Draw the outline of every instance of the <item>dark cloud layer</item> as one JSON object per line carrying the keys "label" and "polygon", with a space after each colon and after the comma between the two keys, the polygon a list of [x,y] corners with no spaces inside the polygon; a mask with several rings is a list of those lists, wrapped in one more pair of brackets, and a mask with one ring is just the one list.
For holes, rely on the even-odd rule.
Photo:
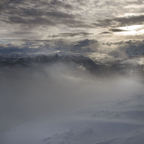
{"label": "dark cloud layer", "polygon": [[79,32],[75,33],[61,33],[57,35],[55,35],[49,36],[55,38],[63,36],[61,37],[69,37],[82,36],[87,36],[92,34],[93,33],[81,32],[77,33]]}
{"label": "dark cloud layer", "polygon": [[97,26],[106,27],[113,26],[115,23],[115,26],[118,26],[116,27],[121,26],[136,25],[140,24],[144,24],[144,15],[139,15],[141,16],[134,16],[126,17],[122,17],[110,19],[98,20],[98,23],[94,24]]}
{"label": "dark cloud layer", "polygon": [[113,34],[110,32],[103,32],[100,34]]}
{"label": "dark cloud layer", "polygon": [[[44,8],[41,7],[43,7],[42,3],[44,2],[40,1],[26,1],[27,2],[26,5],[24,1],[19,1],[15,0],[13,1],[6,1],[1,4],[1,12],[5,15],[4,18],[1,19],[1,21],[12,24],[16,24],[31,25],[35,26],[38,25],[45,25],[54,26],[60,24],[67,24],[70,26],[71,26],[75,23],[81,24],[82,27],[82,25],[81,21],[75,20],[75,15],[70,14],[63,12],[58,9],[58,7],[68,8],[71,9],[72,7],[71,5],[65,4],[59,1],[48,1],[50,2],[44,1],[45,3]],[[31,3],[34,2],[34,4],[37,4],[37,7],[29,7],[28,3],[29,5],[33,4]],[[39,7],[41,8],[36,8]]]}
{"label": "dark cloud layer", "polygon": [[[53,25],[64,24],[69,26],[72,27],[80,25],[79,27],[85,26],[86,27],[89,25],[89,27],[94,27],[94,25],[102,27],[110,26],[115,22],[119,22],[119,25],[125,25],[143,23],[144,19],[143,15],[138,16],[124,17],[114,18],[99,20],[95,23],[92,22],[89,24],[85,21],[81,20],[80,21],[82,14],[73,14],[74,10],[74,7],[68,1],[64,2],[58,0],[44,1],[39,0],[33,1],[34,0],[29,1],[15,0],[3,0],[1,3],[0,8],[1,6],[1,11],[5,16],[6,14],[6,19],[1,19],[5,22],[21,24],[27,24],[32,23],[36,25],[40,25],[44,24]],[[83,2],[85,1],[80,1],[76,0],[79,5],[81,4],[85,5],[87,4]],[[104,2],[104,4],[113,5],[113,2],[107,1],[108,2]],[[65,12],[61,10],[61,8],[66,10],[67,8],[69,12]],[[134,3],[131,2],[133,4],[140,4],[143,2],[138,2]],[[95,4],[96,4],[100,1],[96,1]],[[130,2],[127,2],[127,4],[130,4]],[[71,26],[70,23],[74,23]],[[61,19],[66,19],[62,21],[61,20]],[[36,6],[31,6],[33,4]]]}
{"label": "dark cloud layer", "polygon": [[127,30],[119,29],[110,29],[110,31],[115,32],[122,32]]}
{"label": "dark cloud layer", "polygon": [[143,24],[144,22],[144,15],[139,15],[141,16],[133,16],[126,18],[127,17],[123,18],[118,18],[112,19],[115,21],[119,22],[120,24],[120,26],[130,25]]}

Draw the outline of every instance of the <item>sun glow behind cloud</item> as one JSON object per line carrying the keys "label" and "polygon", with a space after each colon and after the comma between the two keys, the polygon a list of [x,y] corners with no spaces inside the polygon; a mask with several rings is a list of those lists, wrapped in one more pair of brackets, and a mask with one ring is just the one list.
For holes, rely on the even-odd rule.
{"label": "sun glow behind cloud", "polygon": [[143,25],[130,25],[132,26],[119,27],[120,29],[125,30],[131,30],[129,31],[134,30],[135,30],[139,29],[143,27]]}
{"label": "sun glow behind cloud", "polygon": [[130,25],[132,26],[119,27],[119,30],[123,30],[121,32],[117,32],[114,34],[119,35],[139,35],[144,33],[144,29],[143,31],[144,26],[142,25]]}

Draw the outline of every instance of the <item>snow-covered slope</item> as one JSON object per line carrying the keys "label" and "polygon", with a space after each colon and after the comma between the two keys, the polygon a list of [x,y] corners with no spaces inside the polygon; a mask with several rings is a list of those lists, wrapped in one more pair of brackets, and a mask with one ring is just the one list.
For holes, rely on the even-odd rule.
{"label": "snow-covered slope", "polygon": [[144,142],[144,96],[136,96],[126,100],[121,101],[105,102],[94,105],[83,110],[80,110],[76,112],[68,114],[59,120],[55,116],[55,120],[46,119],[44,120],[40,120],[22,125],[15,128],[10,131],[5,133],[0,136],[0,143],[3,144],[140,144]]}

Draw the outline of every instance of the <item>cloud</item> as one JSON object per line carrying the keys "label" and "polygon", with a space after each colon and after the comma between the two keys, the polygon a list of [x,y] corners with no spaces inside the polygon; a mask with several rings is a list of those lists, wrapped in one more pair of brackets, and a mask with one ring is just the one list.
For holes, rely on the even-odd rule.
{"label": "cloud", "polygon": [[118,29],[110,29],[110,31],[115,32],[121,32],[126,31],[128,30]]}
{"label": "cloud", "polygon": [[118,59],[122,59],[120,60],[126,59],[133,56],[134,57],[140,56],[144,54],[144,49],[143,51],[144,43],[143,41],[127,40],[128,41],[109,42],[104,43],[97,41],[93,39],[85,39],[72,42],[73,41],[65,40],[56,40],[58,39],[51,41],[38,41],[40,40],[34,41],[27,41],[29,40],[24,41],[20,44],[7,44],[5,43],[1,44],[0,51],[0,53],[4,55],[5,54],[41,54],[39,53],[51,54],[57,52],[65,53],[70,54],[75,54],[90,55],[93,53],[97,53],[96,55],[102,56],[107,55],[107,60],[104,61],[108,61],[112,59],[114,61]]}
{"label": "cloud", "polygon": [[144,55],[144,51],[143,46],[144,48],[144,42],[140,40],[129,40],[114,42],[107,42],[103,43],[99,41],[97,41],[93,39],[86,39],[74,41],[67,40],[63,39],[63,40],[56,39],[54,40],[42,41],[38,40],[36,41],[24,40],[19,44],[14,44],[10,43],[10,44],[5,43],[1,44],[0,49],[0,51],[1,55],[5,55],[10,54],[8,55],[15,54],[29,55],[34,54],[34,55],[43,54],[50,54],[55,53],[70,54],[76,54],[89,56],[93,55],[93,57],[95,56],[96,59],[97,55],[100,59],[96,61],[101,61],[101,63],[110,61],[114,61],[127,59],[133,57],[142,56]]}
{"label": "cloud", "polygon": [[48,25],[53,26],[57,24],[53,22],[53,21],[46,18],[38,17],[32,18],[34,19],[23,18],[16,16],[12,16],[8,18],[10,19],[8,20],[4,20],[4,22],[11,23],[22,24],[31,26],[44,25]]}
{"label": "cloud", "polygon": [[48,37],[56,38],[61,37],[65,37],[65,38],[69,37],[82,36],[87,36],[92,34],[93,33],[83,32],[79,32],[75,33],[61,33],[57,35],[53,35]]}
{"label": "cloud", "polygon": [[106,31],[108,32],[103,32],[99,34],[111,34],[113,33]]}
{"label": "cloud", "polygon": [[[75,20],[75,15],[66,13],[59,10],[60,7],[64,7],[66,10],[66,6],[68,8],[70,8],[70,5],[63,3],[59,1],[49,1],[51,2],[43,1],[48,3],[44,5],[43,6],[41,1],[34,1],[34,5],[36,5],[40,8],[38,9],[37,7],[33,6],[32,5],[32,1],[24,1],[26,2],[21,1],[20,0],[18,4],[17,1],[13,0],[15,1],[5,1],[1,7],[1,11],[5,16],[0,20],[6,23],[15,24],[32,25],[30,26],[44,25],[55,26],[59,24],[66,24],[69,21],[74,24],[75,23],[81,23],[77,20]],[[68,19],[64,21],[64,23],[63,22],[63,19]],[[17,8],[16,6],[17,4]],[[72,9],[72,6],[71,7]]]}
{"label": "cloud", "polygon": [[[81,0],[74,1],[66,0],[65,1],[59,0],[6,0],[2,0],[0,3],[0,11],[1,15],[0,20],[0,26],[1,30],[0,39],[8,39],[14,42],[15,40],[19,41],[19,46],[22,40],[35,41],[43,42],[42,47],[49,41],[51,43],[57,43],[59,39],[59,46],[62,52],[65,49],[67,44],[67,51],[70,50],[78,51],[82,50],[86,50],[90,51],[93,49],[95,52],[95,47],[97,47],[97,42],[89,44],[89,47],[86,42],[83,44],[78,42],[85,40],[85,39],[97,41],[101,41],[101,43],[110,43],[126,39],[138,39],[137,35],[126,37],[120,35],[123,30],[118,27],[134,25],[143,24],[144,20],[144,16],[142,12],[142,8],[135,7],[132,12],[130,8],[125,6],[136,5],[142,5],[143,1],[131,1],[127,0],[125,1],[119,0],[121,1],[108,0],[102,1],[96,0],[98,1],[93,0],[89,1],[85,0],[81,1]],[[71,44],[73,41],[76,45]],[[116,31],[119,35],[115,35]],[[142,36],[138,38],[142,40]],[[63,42],[61,41],[65,41],[65,45]],[[60,45],[60,40],[62,43]]]}
{"label": "cloud", "polygon": [[139,15],[141,16],[133,16],[126,18],[128,17],[116,18],[112,20],[120,23],[120,26],[130,25],[143,24],[144,20],[144,15]]}
{"label": "cloud", "polygon": [[84,40],[79,40],[75,42],[71,42],[67,45],[64,46],[67,47],[64,51],[71,51],[71,53],[78,54],[82,54],[86,55],[84,54],[91,52],[89,53],[93,52],[97,51],[97,50],[99,46],[99,42],[95,40],[91,39],[82,39]]}
{"label": "cloud", "polygon": [[2,56],[6,56],[15,54],[24,55],[45,53],[45,54],[50,53],[50,54],[53,53],[54,49],[52,51],[52,47],[51,49],[49,44],[36,41],[29,41],[25,40],[27,41],[21,41],[21,43],[12,43],[6,44],[9,42],[4,43],[0,43],[0,55]]}
{"label": "cloud", "polygon": [[137,40],[138,41],[134,40],[130,40],[126,41],[122,41],[113,43],[106,43],[102,45],[107,47],[105,48],[109,48],[109,49],[114,47],[115,48],[110,50],[112,51],[107,52],[107,54],[116,58],[127,59],[133,57],[143,56],[144,54],[144,48],[143,50],[144,45],[144,41],[142,40],[143,41]]}
{"label": "cloud", "polygon": [[144,22],[144,15],[139,15],[141,16],[137,16],[123,17],[118,17],[110,19],[98,20],[98,23],[95,23],[96,26],[104,27],[108,27],[114,25],[118,27],[119,26],[124,26],[143,24]]}
{"label": "cloud", "polygon": [[19,9],[13,9],[13,11],[6,12],[7,16],[6,20],[5,18],[0,21],[2,21],[6,23],[13,24],[20,24],[24,26],[31,26],[31,27],[47,25],[45,26],[55,26],[64,25],[68,27],[82,27],[87,28],[94,27],[94,25],[86,23],[83,21],[79,19],[81,19],[80,16],[72,14],[69,14],[65,12],[62,12],[58,10],[49,10],[43,9],[45,10],[31,9],[23,8]]}
{"label": "cloud", "polygon": [[53,0],[49,3],[51,4],[58,7],[62,7],[68,9],[73,9],[73,6],[70,4],[66,4],[61,1]]}
{"label": "cloud", "polygon": [[[72,54],[84,54],[91,52],[96,52],[99,46],[100,45],[98,41],[91,39],[85,39],[81,40],[73,41],[63,39],[57,39],[55,40],[50,40],[46,41],[36,40],[33,41],[29,40],[24,40],[19,43],[20,42],[13,44],[15,43],[8,43],[10,44],[4,43],[0,44],[0,52],[2,55],[9,54],[37,54],[42,53],[42,52],[46,54],[50,54],[54,52],[58,52]],[[76,35],[71,35],[71,32],[70,34],[65,34],[71,37]],[[84,33],[84,36],[88,34],[86,33]],[[78,35],[79,37],[79,32]],[[64,37],[65,35],[64,33]]]}
{"label": "cloud", "polygon": [[89,46],[91,44],[89,43],[94,43],[96,41],[92,40],[85,39],[85,40],[80,41],[75,44],[75,46],[81,47],[85,46]]}

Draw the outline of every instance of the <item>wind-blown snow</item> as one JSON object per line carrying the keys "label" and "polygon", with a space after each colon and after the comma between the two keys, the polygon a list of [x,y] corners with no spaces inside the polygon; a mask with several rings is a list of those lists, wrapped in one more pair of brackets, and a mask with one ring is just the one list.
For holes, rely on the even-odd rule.
{"label": "wind-blown snow", "polygon": [[[0,113],[1,117],[1,127],[0,144],[120,144],[136,144],[144,142],[143,134],[144,136],[144,105],[143,84],[130,78],[126,78],[121,76],[100,78],[90,74],[89,72],[84,69],[79,68],[75,68],[61,64],[57,64],[49,67],[43,67],[39,70],[34,68],[34,69],[29,68],[25,69],[11,69],[5,73],[1,73],[0,92],[2,96]],[[5,86],[8,89],[4,89]]]}

